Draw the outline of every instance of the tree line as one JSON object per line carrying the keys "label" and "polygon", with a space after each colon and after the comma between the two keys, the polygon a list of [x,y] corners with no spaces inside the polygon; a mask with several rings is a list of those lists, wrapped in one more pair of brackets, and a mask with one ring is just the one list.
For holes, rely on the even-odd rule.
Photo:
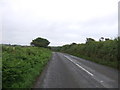
{"label": "tree line", "polygon": [[115,40],[108,39],[110,38],[104,38],[102,37],[98,40],[100,41],[96,41],[92,38],[86,38],[86,43],[82,44],[77,44],[75,43],[64,45],[60,47],[52,47],[52,48],[53,51],[57,51],[70,54],[76,56],[87,59],[87,60],[91,60],[91,61],[105,65],[116,68],[119,68],[119,65],[118,65],[120,62],[119,60],[120,56],[119,57],[120,50],[119,52],[120,48],[120,39],[119,37],[114,39]]}

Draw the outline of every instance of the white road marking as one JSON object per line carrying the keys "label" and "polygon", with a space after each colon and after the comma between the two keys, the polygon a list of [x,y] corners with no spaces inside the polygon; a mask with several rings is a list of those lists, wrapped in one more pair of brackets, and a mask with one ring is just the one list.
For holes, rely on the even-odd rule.
{"label": "white road marking", "polygon": [[94,76],[91,72],[88,71],[84,68],[75,62],[70,58],[69,57],[64,55],[64,57],[65,57],[72,62],[77,66],[89,74],[89,75]]}
{"label": "white road marking", "polygon": [[[89,75],[94,76],[94,75],[81,66],[70,58],[70,57],[64,55],[64,57],[65,57],[72,62],[77,66],[88,73]],[[93,78],[101,83],[105,82],[101,80],[96,79],[98,78],[93,77]],[[96,85],[96,87],[97,87],[97,86]]]}
{"label": "white road marking", "polygon": [[86,70],[86,69],[82,67],[78,64],[76,64],[77,66],[85,71],[92,76],[93,76],[93,74]]}

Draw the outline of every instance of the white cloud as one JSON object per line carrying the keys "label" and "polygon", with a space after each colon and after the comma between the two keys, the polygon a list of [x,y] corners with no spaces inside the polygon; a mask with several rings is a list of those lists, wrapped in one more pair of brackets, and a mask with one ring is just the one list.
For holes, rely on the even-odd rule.
{"label": "white cloud", "polygon": [[118,1],[116,0],[1,0],[0,5],[2,5],[1,9],[2,7],[4,12],[3,23],[2,21],[3,27],[3,43],[20,44],[29,44],[31,40],[39,36],[49,39],[51,43],[50,45],[61,45],[69,43],[75,42],[79,43],[84,42],[86,37],[92,37],[96,39],[97,39],[102,36],[107,37],[115,37],[117,33],[117,13]]}

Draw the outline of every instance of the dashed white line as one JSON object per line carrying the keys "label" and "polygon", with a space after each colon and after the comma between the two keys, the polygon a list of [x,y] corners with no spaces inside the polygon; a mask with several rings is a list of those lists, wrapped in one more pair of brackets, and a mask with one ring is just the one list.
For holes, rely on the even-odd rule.
{"label": "dashed white line", "polygon": [[[65,57],[77,66],[86,72],[90,75],[96,80],[101,83],[105,82],[103,80],[99,80],[96,78],[95,78],[93,74],[84,68],[74,61],[69,57],[65,55],[63,56]],[[98,87],[97,85],[96,87]]]}
{"label": "dashed white line", "polygon": [[95,76],[93,74],[88,71],[84,68],[82,67],[78,64],[76,64],[77,66],[85,71],[92,76]]}
{"label": "dashed white line", "polygon": [[84,68],[75,62],[70,58],[69,57],[64,55],[64,57],[65,57],[72,62],[77,66],[89,74],[89,75],[94,76],[91,72],[88,71]]}

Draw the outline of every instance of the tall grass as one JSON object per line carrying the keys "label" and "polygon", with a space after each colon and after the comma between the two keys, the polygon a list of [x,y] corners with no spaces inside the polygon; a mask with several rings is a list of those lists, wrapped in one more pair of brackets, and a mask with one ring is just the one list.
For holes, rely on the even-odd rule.
{"label": "tall grass", "polygon": [[13,46],[7,46],[3,45],[2,48],[2,60],[3,60],[2,62],[3,66],[2,64],[2,69],[3,77],[2,75],[3,88],[31,88],[32,85],[35,80],[35,79],[42,71],[44,67],[47,63],[51,56],[51,51],[47,49],[43,48],[33,47],[29,47]]}

